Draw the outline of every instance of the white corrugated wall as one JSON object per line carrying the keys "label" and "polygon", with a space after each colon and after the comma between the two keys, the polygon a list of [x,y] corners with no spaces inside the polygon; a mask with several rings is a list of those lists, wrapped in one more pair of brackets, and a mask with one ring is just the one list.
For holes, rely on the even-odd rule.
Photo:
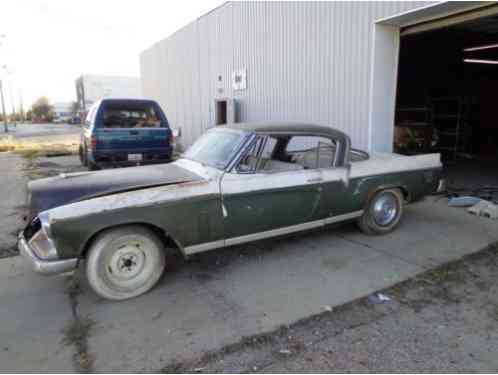
{"label": "white corrugated wall", "polygon": [[[428,4],[421,2],[229,2],[200,18],[143,52],[140,57],[143,95],[159,100],[174,128],[181,127],[183,145],[190,145],[203,131],[214,125],[214,98],[235,98],[239,104],[239,121],[270,120],[302,120],[335,127],[347,131],[356,147],[366,148],[368,144],[368,130],[370,71],[374,21]],[[231,73],[240,68],[247,68],[247,90],[233,91],[231,85]]]}

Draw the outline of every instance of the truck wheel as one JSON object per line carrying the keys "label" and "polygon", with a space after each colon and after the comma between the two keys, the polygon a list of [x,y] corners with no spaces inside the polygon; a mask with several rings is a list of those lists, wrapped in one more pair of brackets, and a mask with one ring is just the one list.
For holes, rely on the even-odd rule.
{"label": "truck wheel", "polygon": [[391,232],[400,222],[403,212],[403,195],[399,189],[388,189],[377,192],[369,202],[363,214],[358,220],[358,225],[363,232],[370,235],[381,235]]}
{"label": "truck wheel", "polygon": [[93,163],[94,162],[87,161],[87,166],[89,171],[94,171],[99,170],[99,169],[98,165]]}
{"label": "truck wheel", "polygon": [[88,281],[93,290],[101,297],[112,300],[122,300],[132,298],[147,292],[155,285],[160,278],[165,267],[165,253],[163,244],[157,236],[145,227],[133,225],[108,230],[99,235],[90,247],[86,265],[86,273]]}
{"label": "truck wheel", "polygon": [[80,161],[83,166],[87,166],[86,151],[86,149],[82,148],[84,147],[80,145],[79,148],[79,155]]}

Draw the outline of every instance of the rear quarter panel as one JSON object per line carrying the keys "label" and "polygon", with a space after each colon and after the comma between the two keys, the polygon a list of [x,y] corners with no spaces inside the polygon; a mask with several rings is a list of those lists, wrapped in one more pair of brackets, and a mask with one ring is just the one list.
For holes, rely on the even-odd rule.
{"label": "rear quarter panel", "polygon": [[407,202],[414,202],[434,192],[437,188],[439,180],[441,176],[441,168],[429,168],[418,170],[399,172],[387,173],[379,175],[361,176],[350,179],[349,185],[345,191],[344,202],[340,209],[340,213],[346,213],[349,211],[355,211],[364,209],[370,199],[378,191],[390,188],[397,188],[401,189]]}

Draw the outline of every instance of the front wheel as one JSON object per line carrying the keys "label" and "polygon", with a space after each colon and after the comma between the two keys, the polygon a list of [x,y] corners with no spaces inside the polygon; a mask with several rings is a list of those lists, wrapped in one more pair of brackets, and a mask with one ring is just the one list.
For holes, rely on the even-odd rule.
{"label": "front wheel", "polygon": [[86,274],[90,285],[97,294],[104,298],[114,300],[122,300],[132,298],[147,292],[155,285],[160,278],[165,267],[165,254],[164,247],[160,239],[151,231],[144,227],[132,225],[108,230],[99,235],[93,243],[90,249],[86,264]]}
{"label": "front wheel", "polygon": [[367,234],[382,235],[390,232],[396,228],[400,221],[403,213],[403,203],[404,201],[402,192],[398,189],[385,189],[376,193],[368,203],[363,214],[358,220],[358,224],[361,230]]}

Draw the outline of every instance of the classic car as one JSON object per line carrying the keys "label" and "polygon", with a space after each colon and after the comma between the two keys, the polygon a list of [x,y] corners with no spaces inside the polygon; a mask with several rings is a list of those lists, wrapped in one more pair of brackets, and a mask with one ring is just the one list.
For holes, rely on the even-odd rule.
{"label": "classic car", "polygon": [[345,133],[329,127],[300,123],[242,123],[215,127],[208,131],[194,143],[180,159],[168,164],[68,174],[29,183],[30,222],[19,236],[19,250],[33,265],[36,271],[46,274],[68,272],[84,264],[89,284],[97,294],[107,299],[120,300],[140,295],[153,287],[167,267],[165,256],[166,251],[177,251],[186,257],[197,253],[354,219],[366,234],[378,235],[390,232],[399,224],[405,203],[416,201],[438,189],[441,179],[441,164],[439,154],[412,156],[365,152],[351,148],[350,139]]}

